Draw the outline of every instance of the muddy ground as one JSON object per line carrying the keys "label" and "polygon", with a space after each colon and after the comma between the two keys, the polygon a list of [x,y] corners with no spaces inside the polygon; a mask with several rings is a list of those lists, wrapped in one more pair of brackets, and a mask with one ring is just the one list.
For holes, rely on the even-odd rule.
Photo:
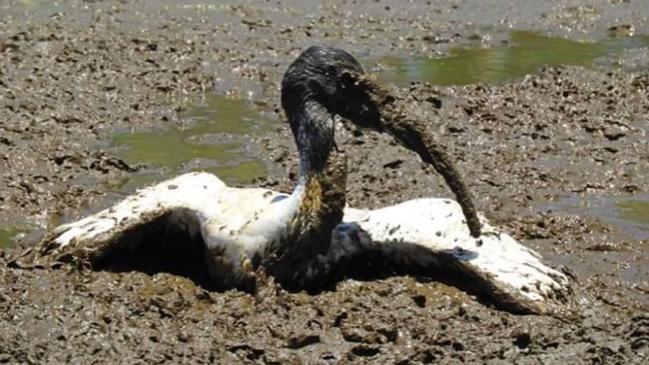
{"label": "muddy ground", "polygon": [[[477,205],[490,219],[542,254],[551,265],[567,265],[576,275],[576,304],[565,317],[514,315],[494,308],[486,301],[426,278],[396,277],[370,281],[344,281],[333,291],[311,296],[268,286],[257,297],[236,291],[210,293],[185,277],[166,273],[72,271],[67,269],[29,271],[6,268],[9,258],[37,241],[40,232],[28,235],[16,247],[0,250],[0,363],[512,363],[643,363],[649,355],[649,245],[593,218],[548,211],[545,204],[566,195],[649,193],[649,74],[641,72],[647,53],[630,53],[635,71],[557,66],[504,84],[438,88],[416,83],[409,88],[413,104],[428,111],[432,130],[447,143],[475,194]],[[182,109],[208,91],[242,96],[277,119],[277,130],[258,138],[276,174],[259,183],[289,190],[296,160],[288,129],[278,105],[278,84],[285,67],[305,47],[321,41],[348,49],[360,58],[388,54],[437,55],[478,35],[488,45],[511,27],[582,39],[600,39],[615,25],[633,25],[636,32],[647,34],[649,8],[641,1],[537,1],[525,7],[512,7],[508,1],[496,1],[485,7],[481,1],[431,1],[400,5],[379,1],[334,2],[316,6],[301,2],[240,2],[207,5],[186,1],[72,1],[54,5],[35,1],[5,1],[0,6],[0,223],[41,225],[105,207],[118,197],[106,193],[106,184],[129,174],[130,168],[102,146],[114,131],[166,128],[183,123]],[[450,195],[439,176],[388,138],[367,132],[341,130],[339,144],[350,156],[349,198],[352,206],[375,207],[418,197]]]}

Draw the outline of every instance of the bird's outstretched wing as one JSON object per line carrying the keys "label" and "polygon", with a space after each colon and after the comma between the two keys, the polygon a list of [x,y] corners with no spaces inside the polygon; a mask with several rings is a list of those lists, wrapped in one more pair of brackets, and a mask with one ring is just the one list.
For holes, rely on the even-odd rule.
{"label": "bird's outstretched wing", "polygon": [[381,209],[371,210],[345,209],[345,223],[339,225],[334,233],[332,250],[338,251],[329,255],[339,261],[343,255],[357,255],[362,252],[381,251],[383,258],[403,267],[434,268],[470,283],[470,287],[486,294],[500,307],[514,312],[535,313],[547,313],[556,311],[570,301],[572,292],[570,279],[563,273],[544,264],[539,254],[519,243],[509,235],[487,224],[485,219],[481,218],[484,224],[483,233],[479,238],[472,237],[466,225],[461,208],[455,201],[446,199],[417,199]]}
{"label": "bird's outstretched wing", "polygon": [[[315,258],[305,274],[302,286],[309,286],[315,282],[337,277],[350,257],[363,259],[379,252],[385,260],[407,269],[436,269],[446,271],[458,277],[458,282],[470,282],[471,286],[485,292],[504,309],[521,312],[546,313],[568,301],[571,293],[570,282],[566,275],[545,265],[538,254],[522,245],[505,233],[499,232],[485,222],[483,235],[477,239],[470,236],[460,206],[454,201],[446,199],[419,199],[372,211],[346,208],[344,220],[332,233],[332,242],[328,252]],[[110,208],[75,222],[59,226],[46,236],[41,243],[15,260],[13,264],[20,267],[48,266],[53,263],[74,261],[93,264],[94,260],[122,245],[136,245],[145,239],[147,225],[164,217],[171,219],[175,227],[200,234],[200,228],[211,219],[222,214],[223,207],[218,204],[223,195],[231,192],[220,179],[208,173],[190,173],[141,190]]]}
{"label": "bird's outstretched wing", "polygon": [[19,267],[48,266],[53,263],[60,262],[78,261],[92,263],[109,251],[116,249],[120,245],[139,245],[147,231],[143,227],[162,218],[173,219],[176,228],[185,229],[191,234],[199,234],[203,222],[209,218],[217,207],[214,203],[226,185],[214,175],[207,173],[188,173],[147,188],[142,189],[109,208],[77,221],[59,226],[45,236],[39,245],[28,250],[11,263]]}

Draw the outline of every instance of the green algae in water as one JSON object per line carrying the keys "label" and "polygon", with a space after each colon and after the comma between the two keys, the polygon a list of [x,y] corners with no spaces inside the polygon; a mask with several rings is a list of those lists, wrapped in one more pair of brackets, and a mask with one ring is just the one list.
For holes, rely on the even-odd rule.
{"label": "green algae in water", "polygon": [[9,226],[0,227],[0,249],[8,248],[16,244],[16,242],[20,239],[21,235],[25,234],[25,233],[29,232],[29,229],[23,227]]}
{"label": "green algae in water", "polygon": [[463,85],[477,83],[494,83],[506,81],[532,73],[544,66],[573,65],[591,66],[596,58],[613,55],[625,49],[649,47],[649,36],[639,36],[623,38],[612,38],[597,42],[580,42],[561,38],[544,36],[533,32],[515,31],[510,33],[512,43],[508,46],[488,48],[453,48],[448,57],[438,58],[412,57],[385,57],[379,60],[379,64],[387,66],[388,71],[383,72],[388,81],[403,84],[412,81],[423,81],[439,85]]}
{"label": "green algae in water", "polygon": [[151,168],[142,173],[135,173],[127,179],[111,183],[107,188],[121,192],[130,192],[140,187],[166,179],[188,171],[205,171],[213,173],[229,184],[243,183],[267,174],[267,169],[263,162],[253,157],[250,151],[253,147],[250,143],[250,135],[262,132],[270,128],[272,121],[246,105],[244,101],[220,96],[209,96],[203,101],[188,108],[183,117],[192,121],[191,126],[186,128],[175,128],[163,131],[151,132],[123,133],[114,137],[114,142],[119,148],[118,155],[131,165],[143,164]]}
{"label": "green algae in water", "polygon": [[576,197],[568,197],[554,203],[550,204],[545,207],[555,211],[578,215],[583,215],[597,217],[610,224],[616,225],[621,231],[639,239],[649,239],[649,195],[641,195],[622,197],[598,196]]}
{"label": "green algae in water", "polygon": [[649,198],[645,200],[624,200],[618,201],[616,205],[620,216],[622,218],[635,223],[639,229],[643,230],[649,234]]}

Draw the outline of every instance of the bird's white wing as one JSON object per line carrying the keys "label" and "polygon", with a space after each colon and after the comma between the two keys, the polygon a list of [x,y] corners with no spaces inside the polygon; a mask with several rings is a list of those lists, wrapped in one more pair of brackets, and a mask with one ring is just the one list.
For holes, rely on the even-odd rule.
{"label": "bird's white wing", "polygon": [[[331,249],[324,256],[315,258],[312,273],[307,272],[305,283],[309,283],[308,277],[335,276],[331,271],[348,257],[361,257],[370,251],[380,251],[393,262],[403,266],[441,268],[470,279],[502,306],[510,310],[544,313],[567,300],[570,292],[569,280],[565,275],[545,265],[538,254],[515,241],[512,237],[485,224],[484,233],[478,240],[470,236],[461,208],[455,201],[444,199],[418,199],[389,207],[370,211],[346,208],[344,222],[333,231]],[[206,173],[190,173],[138,191],[112,207],[80,220],[57,227],[37,246],[15,260],[14,264],[21,267],[42,266],[61,261],[91,261],[121,244],[136,245],[147,232],[144,226],[163,217],[171,218],[174,226],[199,234],[201,228],[206,232],[208,249],[216,235],[211,230],[221,228],[220,219],[230,227],[238,226],[236,221],[247,222],[242,215],[238,221],[229,208],[237,205],[239,210],[249,211],[259,204],[244,204],[230,195],[260,199],[264,206],[291,202],[285,195],[261,189],[228,189],[223,182],[213,175]],[[260,221],[273,223],[275,219],[264,219],[262,213]],[[264,234],[255,232],[248,232],[252,238]],[[251,245],[248,249],[259,250],[263,246]]]}
{"label": "bird's white wing", "polygon": [[461,208],[455,201],[446,199],[417,199],[388,207],[369,211],[348,208],[345,212],[345,224],[341,224],[332,234],[340,252],[358,254],[358,251],[381,250],[386,258],[406,266],[435,267],[454,275],[463,276],[489,295],[500,306],[511,311],[541,313],[548,313],[566,303],[571,293],[570,282],[566,275],[544,264],[539,254],[519,243],[509,235],[487,224],[485,219],[480,217],[484,224],[482,236],[476,239],[469,234]]}
{"label": "bird's white wing", "polygon": [[[139,232],[146,225],[163,217],[174,220],[174,225],[178,228],[188,230],[190,234],[200,234],[200,228],[218,207],[215,203],[220,193],[227,186],[219,179],[210,173],[189,173],[140,190],[109,208],[77,221],[59,226],[46,236],[37,247],[29,250],[16,260],[14,264],[21,267],[44,265],[59,261],[82,260],[92,260],[113,249],[119,244],[137,245],[144,237]],[[122,239],[129,234],[128,240]]]}

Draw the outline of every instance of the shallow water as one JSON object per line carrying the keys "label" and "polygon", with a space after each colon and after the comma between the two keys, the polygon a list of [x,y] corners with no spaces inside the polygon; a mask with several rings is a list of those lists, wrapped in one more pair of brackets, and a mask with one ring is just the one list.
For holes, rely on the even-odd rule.
{"label": "shallow water", "polygon": [[10,225],[7,226],[0,226],[0,249],[5,248],[12,246],[26,234],[31,230],[25,227],[21,227]]}
{"label": "shallow water", "polygon": [[548,205],[544,208],[554,211],[572,214],[593,216],[618,227],[623,232],[639,239],[649,239],[649,195],[629,195],[631,196],[614,197],[606,196],[568,197]]}
{"label": "shallow water", "polygon": [[387,81],[403,84],[413,81],[423,81],[439,85],[463,85],[475,83],[493,83],[506,81],[532,73],[544,66],[573,65],[591,66],[598,58],[611,57],[626,49],[649,47],[649,36],[642,36],[611,38],[596,42],[580,42],[562,38],[545,36],[538,33],[525,31],[511,31],[508,45],[488,48],[478,47],[468,48],[464,47],[452,49],[449,56],[440,58],[387,56],[378,60],[377,67]]}
{"label": "shallow water", "polygon": [[255,157],[256,146],[251,142],[251,136],[269,130],[273,122],[249,106],[244,101],[216,95],[206,95],[203,100],[189,107],[183,116],[189,126],[185,128],[175,128],[162,131],[127,133],[116,135],[113,139],[118,155],[132,166],[144,164],[148,167],[141,172],[131,174],[129,178],[111,183],[109,187],[112,191],[130,192],[141,186],[166,179],[172,176],[191,171],[205,171],[213,173],[229,184],[245,183],[257,177],[267,175],[267,167],[261,159]]}

